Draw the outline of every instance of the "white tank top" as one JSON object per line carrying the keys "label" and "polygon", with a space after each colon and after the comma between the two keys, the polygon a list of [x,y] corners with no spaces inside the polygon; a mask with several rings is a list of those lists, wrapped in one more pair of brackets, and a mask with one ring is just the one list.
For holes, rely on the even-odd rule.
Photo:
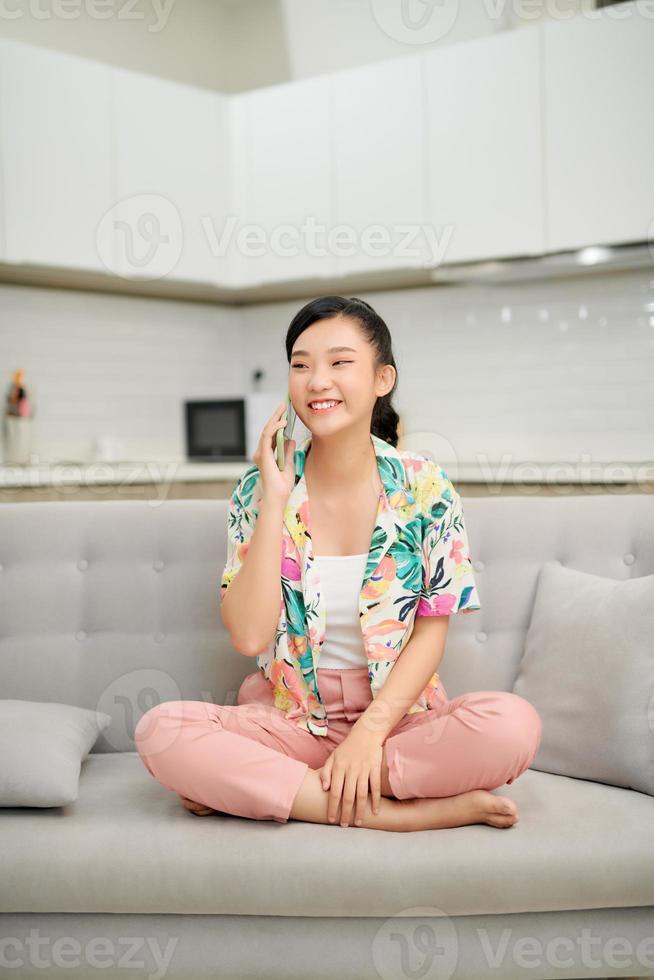
{"label": "white tank top", "polygon": [[368,557],[368,551],[364,554],[340,556],[314,556],[318,569],[326,613],[325,636],[317,669],[351,669],[367,667],[368,663],[361,629],[358,604]]}

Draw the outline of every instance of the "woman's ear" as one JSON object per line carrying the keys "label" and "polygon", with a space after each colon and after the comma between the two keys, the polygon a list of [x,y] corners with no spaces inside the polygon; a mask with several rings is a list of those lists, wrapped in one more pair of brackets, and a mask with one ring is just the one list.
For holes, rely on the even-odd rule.
{"label": "woman's ear", "polygon": [[382,397],[391,391],[395,383],[396,372],[394,367],[391,365],[385,365],[378,369],[377,380],[377,388],[376,392],[378,397]]}

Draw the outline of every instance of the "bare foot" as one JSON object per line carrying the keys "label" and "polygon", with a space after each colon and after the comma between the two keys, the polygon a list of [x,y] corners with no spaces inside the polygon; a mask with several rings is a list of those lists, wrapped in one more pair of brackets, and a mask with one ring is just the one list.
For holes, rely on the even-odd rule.
{"label": "bare foot", "polygon": [[210,808],[182,796],[178,794],[179,798],[186,809],[198,816],[203,816],[218,812]]}
{"label": "bare foot", "polygon": [[454,796],[441,798],[417,798],[400,802],[408,806],[406,810],[410,829],[417,830],[447,828],[479,823],[484,823],[497,828],[509,828],[519,821],[517,805],[510,798],[496,795],[487,790],[479,789]]}

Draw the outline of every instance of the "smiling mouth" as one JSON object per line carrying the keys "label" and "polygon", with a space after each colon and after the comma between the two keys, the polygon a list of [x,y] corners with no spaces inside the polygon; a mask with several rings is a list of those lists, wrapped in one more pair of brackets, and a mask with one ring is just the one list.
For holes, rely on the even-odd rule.
{"label": "smiling mouth", "polygon": [[323,408],[317,408],[310,404],[308,406],[311,411],[316,414],[325,414],[332,411],[336,410],[343,403],[340,401],[336,401],[335,403]]}

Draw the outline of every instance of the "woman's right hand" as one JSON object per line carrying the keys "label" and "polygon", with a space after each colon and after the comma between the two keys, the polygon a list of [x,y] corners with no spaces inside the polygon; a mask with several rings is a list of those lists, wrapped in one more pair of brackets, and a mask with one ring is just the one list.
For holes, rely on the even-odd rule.
{"label": "woman's right hand", "polygon": [[253,455],[253,461],[257,466],[261,475],[262,489],[262,498],[285,505],[293,489],[295,481],[294,459],[295,445],[295,440],[284,440],[284,452],[285,466],[284,470],[280,470],[277,464],[276,453],[276,432],[287,424],[284,415],[287,402],[283,401],[277,408],[264,427],[256,450]]}

